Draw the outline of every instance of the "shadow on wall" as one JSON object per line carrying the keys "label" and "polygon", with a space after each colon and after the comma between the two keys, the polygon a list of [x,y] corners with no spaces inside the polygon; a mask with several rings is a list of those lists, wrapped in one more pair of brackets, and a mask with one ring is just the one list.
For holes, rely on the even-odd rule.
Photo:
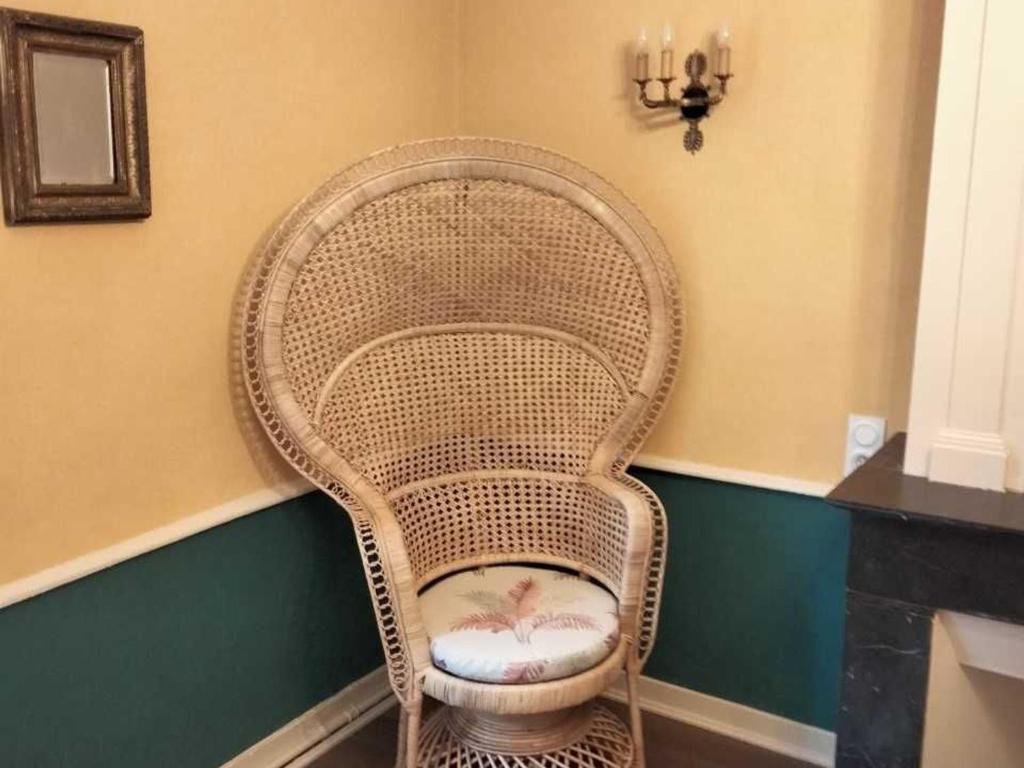
{"label": "shadow on wall", "polygon": [[286,214],[283,214],[265,228],[240,275],[231,304],[228,332],[228,377],[232,410],[242,439],[262,479],[270,486],[296,481],[297,473],[280,455],[268,438],[253,409],[245,382],[242,355],[242,342],[247,317],[245,300],[251,283],[260,265],[264,251]]}
{"label": "shadow on wall", "polygon": [[[882,261],[862,259],[859,280],[860,301],[851,306],[872,310],[858,312],[857,327],[861,342],[857,348],[867,353],[856,358],[849,380],[864,388],[877,387],[878,391],[857,393],[864,401],[888,402],[890,418],[904,424],[909,411],[910,383],[922,264],[943,20],[943,3],[932,0],[917,0],[901,5],[901,11],[909,17],[910,39],[899,35],[893,24],[881,18],[875,19],[881,44],[872,63],[876,93],[892,93],[891,80],[900,79],[905,100],[898,103],[868,105],[866,116],[871,145],[878,151],[868,165],[860,201],[868,219],[875,221],[876,242],[891,250],[888,258]],[[887,286],[888,296],[879,297],[878,286]],[[888,274],[879,274],[879,264],[888,264]],[[881,378],[876,375],[880,367],[890,375]],[[893,365],[879,366],[882,360],[893,360]]]}

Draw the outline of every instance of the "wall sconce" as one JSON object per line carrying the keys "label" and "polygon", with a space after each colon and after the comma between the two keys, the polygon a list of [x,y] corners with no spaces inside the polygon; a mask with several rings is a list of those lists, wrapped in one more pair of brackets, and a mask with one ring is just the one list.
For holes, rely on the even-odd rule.
{"label": "wall sconce", "polygon": [[660,75],[657,79],[662,85],[662,99],[650,99],[647,94],[647,86],[651,80],[649,73],[650,56],[646,30],[642,29],[637,41],[635,81],[639,87],[640,102],[649,109],[678,108],[682,119],[688,122],[688,128],[684,136],[684,148],[693,155],[703,147],[704,139],[699,123],[710,114],[711,109],[722,101],[727,94],[727,84],[732,75],[730,68],[731,36],[728,27],[723,26],[716,35],[717,51],[714,76],[720,83],[716,93],[702,82],[707,69],[707,57],[702,51],[695,50],[687,56],[684,67],[689,83],[681,89],[680,98],[671,98],[671,83],[676,79],[672,74],[674,53],[672,28],[667,24],[663,30],[660,60]]}

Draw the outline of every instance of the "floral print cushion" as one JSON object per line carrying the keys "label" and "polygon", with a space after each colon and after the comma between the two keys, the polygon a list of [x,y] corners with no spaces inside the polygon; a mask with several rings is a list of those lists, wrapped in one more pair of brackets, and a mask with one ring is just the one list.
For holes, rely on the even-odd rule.
{"label": "floral print cushion", "polygon": [[593,667],[609,655],[617,645],[619,626],[616,599],[603,588],[578,576],[544,568],[521,566],[500,566],[459,573],[439,581],[420,595],[420,608],[429,639],[434,665],[461,678],[494,683],[530,683],[567,677]]}

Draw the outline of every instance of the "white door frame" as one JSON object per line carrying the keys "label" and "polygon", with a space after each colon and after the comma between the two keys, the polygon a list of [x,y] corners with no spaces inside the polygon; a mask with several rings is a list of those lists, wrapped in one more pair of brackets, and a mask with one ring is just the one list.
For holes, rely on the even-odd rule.
{"label": "white door frame", "polygon": [[1021,242],[1024,183],[1024,48],[1019,37],[1024,25],[1024,3],[1019,0],[946,0],[943,37],[906,456],[903,471],[938,481],[996,490],[1021,489],[1024,484],[1016,452],[1024,441],[1024,273]]}

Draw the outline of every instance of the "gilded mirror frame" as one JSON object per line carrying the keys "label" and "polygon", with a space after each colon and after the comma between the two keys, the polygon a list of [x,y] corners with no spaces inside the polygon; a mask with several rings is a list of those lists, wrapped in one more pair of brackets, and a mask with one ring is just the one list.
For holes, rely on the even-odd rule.
{"label": "gilded mirror frame", "polygon": [[[137,219],[151,214],[143,43],[143,33],[139,28],[2,8],[0,12],[0,145],[5,220],[9,224]],[[110,184],[55,184],[42,182],[36,118],[33,54],[39,52],[104,59],[108,64],[113,178]]]}

